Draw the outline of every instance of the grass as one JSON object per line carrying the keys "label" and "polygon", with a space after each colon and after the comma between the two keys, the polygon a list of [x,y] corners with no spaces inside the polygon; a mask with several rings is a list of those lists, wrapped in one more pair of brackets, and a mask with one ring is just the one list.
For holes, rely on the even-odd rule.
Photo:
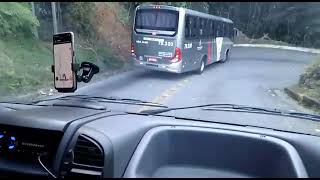
{"label": "grass", "polygon": [[[43,42],[32,39],[2,39],[0,41],[0,95],[1,93],[0,99],[8,99],[8,97],[13,97],[31,93],[35,93],[40,89],[49,87],[53,88],[53,75],[51,71],[51,65],[53,64],[52,49],[51,51],[52,45],[49,43]],[[105,48],[102,47],[94,48],[98,56],[92,51],[88,49],[83,49],[76,45],[76,52],[77,62],[88,61],[93,62],[100,67],[101,72],[109,70],[121,68],[123,64],[119,59]]]}
{"label": "grass", "polygon": [[97,47],[88,49],[88,48],[82,46],[76,45],[75,47],[77,62],[80,63],[83,61],[86,61],[94,63],[99,66],[101,71],[103,72],[104,71],[121,68],[123,65],[123,61],[120,61],[118,57],[112,54],[107,48]]}
{"label": "grass", "polygon": [[[303,72],[303,76],[307,77],[310,85],[308,87],[303,83],[299,84],[298,82],[297,84],[290,87],[294,92],[310,97],[316,100],[320,101],[320,80],[319,76],[315,76],[315,72],[320,72],[320,58],[318,58],[306,68],[304,74]],[[307,107],[313,110],[315,112],[320,113],[320,110],[313,107]]]}
{"label": "grass", "polygon": [[52,76],[50,67],[52,63],[52,53],[50,49],[46,48],[45,44],[32,39],[9,39],[2,39],[0,42],[0,72],[1,70],[0,79],[0,91],[2,96],[8,96],[10,95],[15,96],[19,94],[25,93],[37,90],[38,87],[52,85],[51,78]]}

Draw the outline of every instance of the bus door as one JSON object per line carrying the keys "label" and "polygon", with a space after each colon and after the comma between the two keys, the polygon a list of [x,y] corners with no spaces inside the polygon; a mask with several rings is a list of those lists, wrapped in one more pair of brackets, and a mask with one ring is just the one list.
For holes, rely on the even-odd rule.
{"label": "bus door", "polygon": [[214,26],[214,22],[213,20],[209,20],[208,23],[208,27],[206,29],[208,30],[207,34],[208,32],[208,61],[207,63],[208,65],[216,61],[216,46],[215,35]]}
{"label": "bus door", "polygon": [[216,55],[216,61],[220,61],[223,57],[222,58],[223,46],[223,30],[222,23],[219,21],[215,21],[215,26],[216,36],[215,41],[216,49],[215,47],[216,53],[215,53]]}
{"label": "bus door", "polygon": [[186,64],[185,69],[188,70],[193,70],[199,68],[200,64],[199,62],[206,51],[207,50],[206,45],[207,45],[206,40],[202,34],[204,29],[200,29],[201,24],[200,17],[195,16],[191,15],[187,15],[186,17],[185,32],[184,51],[183,56],[184,56],[183,60]]}
{"label": "bus door", "polygon": [[185,31],[183,46],[183,67],[186,71],[190,70],[195,69],[195,65],[197,58],[197,45],[199,40],[198,39],[198,32],[196,20],[197,17],[190,15],[186,15],[185,20],[185,26],[184,33]]}

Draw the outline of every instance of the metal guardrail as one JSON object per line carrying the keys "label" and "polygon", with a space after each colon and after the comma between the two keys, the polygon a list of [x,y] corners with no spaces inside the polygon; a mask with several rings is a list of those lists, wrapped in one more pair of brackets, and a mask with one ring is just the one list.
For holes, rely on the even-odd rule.
{"label": "metal guardrail", "polygon": [[319,49],[315,49],[299,47],[294,47],[279,45],[263,44],[235,44],[232,46],[237,47],[255,47],[270,48],[283,49],[287,50],[291,50],[305,52],[317,54],[320,54],[320,50]]}

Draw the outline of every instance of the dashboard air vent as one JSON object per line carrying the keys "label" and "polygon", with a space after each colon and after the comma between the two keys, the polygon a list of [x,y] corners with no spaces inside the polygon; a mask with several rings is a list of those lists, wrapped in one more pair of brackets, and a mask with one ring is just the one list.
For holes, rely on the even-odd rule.
{"label": "dashboard air vent", "polygon": [[104,163],[104,156],[102,147],[95,141],[88,137],[83,135],[80,135],[76,143],[74,150],[74,163],[81,165],[89,166],[102,167],[103,167]]}

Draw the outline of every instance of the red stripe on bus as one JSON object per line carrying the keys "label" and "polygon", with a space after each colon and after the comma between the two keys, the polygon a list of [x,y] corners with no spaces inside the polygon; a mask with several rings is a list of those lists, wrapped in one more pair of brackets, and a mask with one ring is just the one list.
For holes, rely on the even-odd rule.
{"label": "red stripe on bus", "polygon": [[207,64],[210,64],[211,62],[211,42],[209,42],[208,45],[208,60]]}

